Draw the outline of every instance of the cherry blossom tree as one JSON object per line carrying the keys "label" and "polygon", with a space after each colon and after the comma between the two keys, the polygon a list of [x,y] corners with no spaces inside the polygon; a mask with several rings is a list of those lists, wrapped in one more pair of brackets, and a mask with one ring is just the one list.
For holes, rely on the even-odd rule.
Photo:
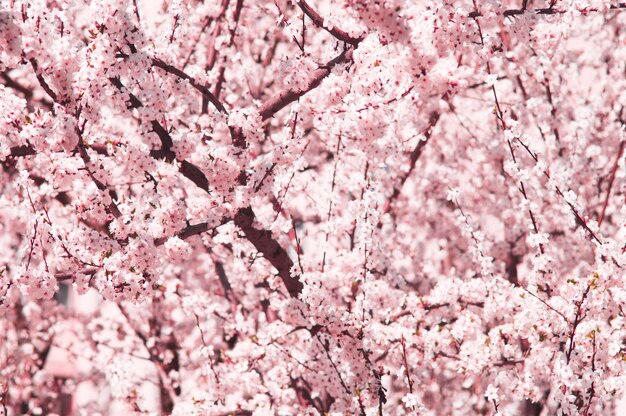
{"label": "cherry blossom tree", "polygon": [[573,415],[612,414],[624,392],[626,364],[626,207],[626,109],[626,4],[601,0],[420,1],[416,0],[102,0],[4,0],[0,5],[0,406],[4,414],[109,414],[117,414],[240,415]]}

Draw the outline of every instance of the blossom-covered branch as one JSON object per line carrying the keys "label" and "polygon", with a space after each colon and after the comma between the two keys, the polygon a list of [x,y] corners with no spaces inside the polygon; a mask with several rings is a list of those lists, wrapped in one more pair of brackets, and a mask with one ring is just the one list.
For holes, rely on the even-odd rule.
{"label": "blossom-covered branch", "polygon": [[0,9],[0,329],[0,409],[9,414],[324,414],[459,414],[618,414],[626,379],[625,313],[626,211],[622,205],[626,192],[623,107],[626,5],[613,2],[459,1],[349,0],[340,6],[330,0],[170,1],[127,0],[32,2],[13,0]]}

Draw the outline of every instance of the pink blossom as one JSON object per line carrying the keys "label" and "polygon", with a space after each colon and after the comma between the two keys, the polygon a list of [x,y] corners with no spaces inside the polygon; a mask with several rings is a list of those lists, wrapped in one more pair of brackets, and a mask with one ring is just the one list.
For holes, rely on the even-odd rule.
{"label": "pink blossom", "polygon": [[621,414],[626,369],[624,268],[626,264],[625,152],[624,3],[601,0],[567,2],[346,0],[339,5],[329,0],[193,1],[171,0],[37,1],[4,1],[0,13],[0,302],[0,408],[9,414],[88,414],[327,415]]}

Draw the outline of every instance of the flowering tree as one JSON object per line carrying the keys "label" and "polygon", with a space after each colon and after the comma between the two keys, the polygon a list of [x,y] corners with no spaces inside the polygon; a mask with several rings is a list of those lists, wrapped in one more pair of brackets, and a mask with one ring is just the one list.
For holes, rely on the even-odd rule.
{"label": "flowering tree", "polygon": [[[610,414],[623,393],[626,364],[625,302],[626,228],[624,150],[626,114],[626,4],[595,0],[506,1],[328,0],[215,0],[131,1],[5,0],[0,7],[0,396],[5,414],[98,414],[114,403],[125,414],[293,415],[298,414],[577,415]],[[68,375],[51,368],[51,351],[63,352]],[[76,306],[82,294],[102,301],[88,312]]]}

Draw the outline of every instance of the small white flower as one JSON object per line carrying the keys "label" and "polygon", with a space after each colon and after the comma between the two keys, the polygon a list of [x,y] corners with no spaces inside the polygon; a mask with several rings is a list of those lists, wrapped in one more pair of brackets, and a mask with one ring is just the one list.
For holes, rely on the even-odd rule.
{"label": "small white flower", "polygon": [[460,193],[459,189],[457,188],[449,188],[447,195],[447,200],[450,201],[455,201],[457,200]]}
{"label": "small white flower", "polygon": [[498,78],[496,74],[489,74],[485,79],[485,81],[486,85],[490,87],[496,84]]}
{"label": "small white flower", "polygon": [[575,205],[576,203],[577,198],[575,193],[573,191],[569,190],[570,191],[565,192],[564,197],[565,200],[568,204]]}
{"label": "small white flower", "polygon": [[200,350],[200,355],[205,358],[213,357],[214,353],[214,351],[213,346],[203,346]]}
{"label": "small white flower", "polygon": [[499,388],[494,386],[495,385],[491,384],[487,387],[487,389],[484,396],[485,396],[488,401],[498,401],[498,392]]}
{"label": "small white flower", "polygon": [[421,405],[420,397],[415,394],[409,393],[402,398],[402,401],[405,405],[405,407],[410,408],[420,407]]}
{"label": "small white flower", "polygon": [[[545,233],[535,233],[533,232],[528,235],[527,239],[527,243],[532,247],[538,247],[542,244],[547,244],[549,239],[549,236]],[[529,229],[534,229],[534,228],[531,223],[530,225],[529,223]]]}

